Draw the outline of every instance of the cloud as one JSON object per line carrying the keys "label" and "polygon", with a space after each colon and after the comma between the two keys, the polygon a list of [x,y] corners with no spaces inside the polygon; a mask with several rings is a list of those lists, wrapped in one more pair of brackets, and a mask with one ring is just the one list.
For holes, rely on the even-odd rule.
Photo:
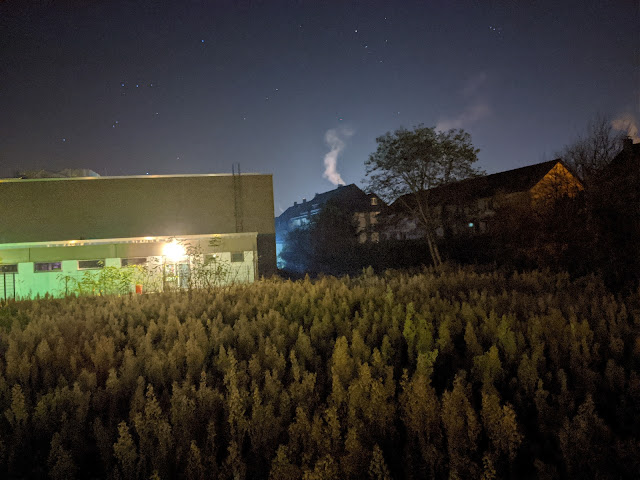
{"label": "cloud", "polygon": [[346,184],[337,170],[337,163],[338,157],[345,147],[345,141],[354,133],[352,130],[345,128],[339,129],[331,129],[326,132],[325,137],[325,141],[330,148],[330,150],[324,157],[324,163],[325,169],[323,177],[328,179],[333,185],[344,185]]}
{"label": "cloud", "polygon": [[489,115],[491,112],[489,105],[485,102],[477,102],[470,106],[461,113],[455,117],[442,119],[437,122],[436,126],[436,130],[441,131],[446,131],[452,129],[457,129],[467,127],[472,124]]}
{"label": "cloud", "polygon": [[614,129],[625,132],[631,138],[634,143],[639,143],[640,141],[638,123],[635,117],[630,113],[625,113],[612,120],[611,124]]}
{"label": "cloud", "polygon": [[461,92],[463,96],[468,97],[475,95],[487,80],[487,76],[486,72],[480,72],[472,76],[471,76],[464,86]]}
{"label": "cloud", "polygon": [[488,77],[487,72],[481,71],[470,76],[464,84],[462,88],[459,92],[459,97],[464,98],[467,105],[462,112],[455,116],[440,118],[436,125],[436,130],[441,131],[446,131],[452,129],[466,128],[491,114],[491,109],[486,99],[486,95],[482,92],[486,90]]}

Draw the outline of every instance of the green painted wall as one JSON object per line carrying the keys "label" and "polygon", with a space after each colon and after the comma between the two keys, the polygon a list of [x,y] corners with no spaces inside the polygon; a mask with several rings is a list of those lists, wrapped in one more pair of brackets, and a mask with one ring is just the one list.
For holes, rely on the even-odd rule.
{"label": "green painted wall", "polygon": [[[16,294],[17,299],[41,297],[47,294],[54,296],[62,296],[70,292],[65,289],[66,276],[81,280],[82,276],[88,274],[98,274],[101,270],[79,270],[77,260],[64,260],[60,271],[45,272],[35,271],[34,262],[28,262],[18,263],[18,271],[15,276]],[[244,251],[244,262],[231,262],[231,252],[220,252],[218,259],[229,267],[228,283],[246,283],[255,281],[255,266],[254,262],[255,251]],[[121,267],[121,258],[102,258],[105,262],[105,266]],[[144,292],[151,291],[148,285],[144,285]],[[13,291],[9,288],[8,297],[12,297]],[[135,291],[135,285],[131,284],[131,292]],[[0,299],[3,299],[3,292],[0,292]]]}
{"label": "green painted wall", "polygon": [[[46,295],[61,296],[68,292],[65,288],[65,277],[72,277],[79,280],[88,272],[97,273],[101,270],[79,270],[78,260],[103,260],[106,266],[120,267],[122,258],[148,257],[151,264],[161,264],[165,241],[154,241],[142,243],[114,243],[102,245],[79,245],[50,247],[45,245],[34,245],[17,248],[7,248],[0,244],[0,264],[16,264],[19,270],[15,276],[16,298],[32,298]],[[199,254],[217,254],[219,260],[229,266],[228,282],[242,283],[255,281],[257,272],[258,234],[254,232],[236,234],[214,235],[184,240],[185,244],[198,249]],[[62,262],[62,271],[35,271],[35,263]],[[243,252],[244,258],[242,262],[231,262],[231,252]],[[4,296],[3,283],[0,287],[0,300]],[[13,287],[8,290],[8,297],[12,297]],[[210,239],[215,239],[215,245],[210,245]],[[144,291],[150,291],[147,285]],[[131,284],[132,292],[135,286]],[[266,250],[268,256],[268,244]]]}

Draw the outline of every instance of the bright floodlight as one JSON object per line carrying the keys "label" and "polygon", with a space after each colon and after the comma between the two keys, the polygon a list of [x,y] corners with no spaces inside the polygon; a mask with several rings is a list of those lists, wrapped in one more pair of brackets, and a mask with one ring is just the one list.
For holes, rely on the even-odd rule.
{"label": "bright floodlight", "polygon": [[177,262],[185,256],[186,252],[184,246],[175,241],[165,244],[163,248],[163,255],[172,262]]}

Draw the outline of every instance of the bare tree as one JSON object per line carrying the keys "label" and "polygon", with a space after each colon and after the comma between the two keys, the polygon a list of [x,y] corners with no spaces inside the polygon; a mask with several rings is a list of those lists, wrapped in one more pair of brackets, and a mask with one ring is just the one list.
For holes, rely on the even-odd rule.
{"label": "bare tree", "polygon": [[575,172],[584,183],[589,183],[598,172],[604,167],[620,152],[625,133],[614,128],[610,117],[598,113],[588,124],[584,133],[579,135],[574,142],[564,147],[558,154]]}
{"label": "bare tree", "polygon": [[478,149],[473,148],[470,135],[462,130],[452,129],[446,132],[437,132],[435,128],[418,125],[412,130],[401,128],[392,133],[388,132],[376,139],[378,146],[365,163],[368,188],[390,203],[398,199],[406,214],[415,219],[425,232],[425,236],[434,265],[439,266],[442,262],[435,238],[435,230],[437,226],[429,199],[430,189],[480,174],[481,172],[471,165],[477,161]]}

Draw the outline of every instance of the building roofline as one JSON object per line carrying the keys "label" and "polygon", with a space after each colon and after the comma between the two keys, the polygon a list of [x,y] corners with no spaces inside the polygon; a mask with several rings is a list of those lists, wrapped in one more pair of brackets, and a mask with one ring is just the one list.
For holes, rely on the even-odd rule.
{"label": "building roofline", "polygon": [[[460,180],[416,192],[408,193],[401,195],[394,200],[391,205],[395,205],[399,202],[401,198],[411,198],[417,195],[422,196],[426,194],[433,195],[437,195],[450,192],[460,191],[465,188],[473,188],[484,184],[489,192],[488,195],[479,195],[472,190],[471,198],[486,198],[495,195],[498,190],[502,189],[509,190],[510,183],[513,179],[514,174],[532,172],[545,166],[549,170],[541,170],[545,173],[529,186],[527,190],[531,188],[541,180],[555,165],[560,164],[582,185],[582,182],[561,158],[555,159],[546,161],[485,175],[481,175]],[[497,180],[501,180],[505,183],[502,185],[491,184]],[[523,177],[516,177],[516,180],[521,180]],[[526,179],[528,184],[532,179]]]}
{"label": "building roofline", "polygon": [[56,241],[30,242],[10,243],[0,244],[0,250],[10,249],[45,247],[66,247],[81,246],[140,243],[156,243],[170,241],[174,239],[183,240],[195,240],[207,238],[223,238],[238,236],[257,236],[259,232],[238,232],[225,234],[215,233],[207,234],[185,235],[159,236],[131,237],[115,238],[93,239],[66,240]]}
{"label": "building roofline", "polygon": [[[135,175],[119,176],[77,177],[66,177],[44,178],[23,179],[21,178],[0,178],[0,183],[19,182],[57,181],[91,180],[94,181],[104,180],[123,179],[175,178],[206,177],[232,177],[235,175],[231,173],[219,173],[217,174],[179,174],[157,175]],[[243,176],[271,176],[274,174],[250,173],[237,174]]]}

